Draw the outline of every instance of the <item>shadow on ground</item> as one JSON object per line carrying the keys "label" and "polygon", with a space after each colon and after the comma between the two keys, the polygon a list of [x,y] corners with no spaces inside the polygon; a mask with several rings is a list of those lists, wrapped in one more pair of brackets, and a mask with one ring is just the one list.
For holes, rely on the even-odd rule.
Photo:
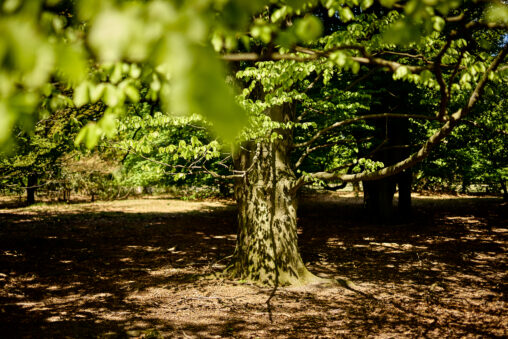
{"label": "shadow on ground", "polygon": [[272,290],[238,282],[199,279],[208,274],[221,270],[234,249],[236,217],[234,207],[218,203],[205,205],[195,204],[185,211],[154,212],[156,203],[163,207],[172,204],[172,200],[139,200],[140,212],[130,205],[128,212],[100,210],[97,204],[84,204],[48,211],[44,208],[0,210],[0,334],[6,338],[41,337],[183,337],[315,337],[324,338],[370,336],[405,337],[476,336],[503,337],[507,335],[506,302],[507,242],[508,238],[507,205],[495,199],[416,199],[415,219],[404,224],[377,226],[365,219],[359,198],[311,196],[301,204],[299,213],[300,243],[303,258],[313,272],[330,277],[347,277],[356,283],[355,290],[320,286],[279,289],[272,303],[273,323],[269,319],[265,302]]}

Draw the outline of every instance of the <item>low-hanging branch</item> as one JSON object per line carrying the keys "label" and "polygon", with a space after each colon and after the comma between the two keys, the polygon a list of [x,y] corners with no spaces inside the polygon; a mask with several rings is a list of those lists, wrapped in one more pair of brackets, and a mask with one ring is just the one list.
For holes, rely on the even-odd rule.
{"label": "low-hanging branch", "polygon": [[185,174],[188,175],[197,174],[195,173],[199,171],[212,175],[213,178],[227,179],[242,178],[246,173],[225,175],[221,175],[206,168],[204,164],[198,165],[196,161],[195,161],[189,165],[176,165],[170,164],[163,162],[147,157],[142,154],[136,152],[132,149],[116,145],[100,145],[99,147],[113,148],[122,150],[140,157],[145,160],[161,165],[165,167],[173,168],[177,168],[183,170],[187,170],[187,172],[178,172],[174,173],[170,172],[164,172],[171,175]]}
{"label": "low-hanging branch", "polygon": [[398,173],[412,166],[426,158],[433,147],[440,143],[444,138],[450,134],[453,130],[471,110],[479,99],[482,92],[488,80],[489,74],[497,69],[499,65],[504,59],[508,52],[508,44],[506,44],[491,63],[471,94],[465,106],[452,114],[443,126],[428,139],[418,151],[407,158],[395,164],[373,172],[365,172],[354,174],[349,174],[325,172],[320,172],[308,174],[307,177],[300,177],[295,184],[295,188],[304,185],[308,177],[320,180],[327,181],[335,180],[345,182],[368,181],[381,179]]}
{"label": "low-hanging branch", "polygon": [[303,147],[307,147],[313,143],[323,135],[333,129],[354,123],[358,121],[371,119],[390,118],[409,118],[416,119],[433,120],[437,120],[437,117],[417,114],[410,114],[388,113],[381,113],[379,114],[373,114],[360,116],[353,118],[345,120],[340,121],[326,127],[318,131],[312,138],[307,141],[300,143],[295,144],[292,146],[296,148]]}

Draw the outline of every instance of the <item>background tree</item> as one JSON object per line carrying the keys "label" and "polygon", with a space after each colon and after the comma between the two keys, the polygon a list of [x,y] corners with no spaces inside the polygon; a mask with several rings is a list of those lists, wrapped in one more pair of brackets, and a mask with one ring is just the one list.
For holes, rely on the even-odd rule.
{"label": "background tree", "polygon": [[470,190],[478,191],[483,184],[486,190],[492,193],[502,191],[505,199],[507,195],[506,185],[507,177],[506,165],[508,161],[505,150],[507,146],[508,138],[505,127],[507,122],[506,111],[506,99],[507,95],[505,86],[500,86],[491,89],[474,111],[471,118],[463,121],[462,125],[449,137],[447,143],[441,143],[434,153],[417,168],[418,187],[422,189],[466,193]]}
{"label": "background tree", "polygon": [[74,139],[86,121],[97,118],[99,111],[94,109],[82,110],[76,110],[63,107],[67,98],[60,94],[55,94],[46,99],[40,109],[40,119],[31,130],[26,131],[20,128],[16,128],[16,134],[12,140],[12,148],[6,149],[0,156],[0,162],[1,184],[6,187],[22,189],[26,190],[26,200],[28,205],[35,203],[35,193],[38,188],[52,186],[57,186],[62,183],[62,158],[70,154],[75,150]]}

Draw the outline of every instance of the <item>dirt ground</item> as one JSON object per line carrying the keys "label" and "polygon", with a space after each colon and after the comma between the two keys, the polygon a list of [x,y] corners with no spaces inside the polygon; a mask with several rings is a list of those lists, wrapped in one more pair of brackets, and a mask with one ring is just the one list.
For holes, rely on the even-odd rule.
{"label": "dirt ground", "polygon": [[363,337],[389,338],[438,337],[504,337],[508,335],[507,289],[508,205],[495,198],[449,197],[414,197],[415,216],[412,221],[393,225],[375,226],[363,212],[361,198],[335,194],[308,196],[301,201],[299,212],[300,246],[303,258],[311,271],[321,276],[351,279],[356,286],[354,290],[341,287],[317,286],[277,289],[269,309],[266,301],[272,290],[237,281],[207,280],[201,277],[222,270],[233,250],[236,236],[235,205],[226,201],[189,202],[159,198],[76,204],[42,205],[24,208],[0,209],[0,338],[121,338],[128,337],[159,338],[312,338]]}

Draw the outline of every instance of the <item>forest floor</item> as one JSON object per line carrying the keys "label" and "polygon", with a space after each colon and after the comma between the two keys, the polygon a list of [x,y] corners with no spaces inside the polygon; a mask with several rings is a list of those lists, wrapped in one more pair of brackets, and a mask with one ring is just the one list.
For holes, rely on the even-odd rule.
{"label": "forest floor", "polygon": [[507,285],[508,281],[508,205],[497,198],[483,198],[440,196],[414,196],[415,215],[412,221],[382,226],[373,224],[362,210],[362,200],[349,194],[319,194],[302,198],[299,211],[299,242],[303,258],[311,271],[321,276],[350,279],[357,286],[352,290],[337,286],[312,286],[277,289],[269,307],[265,303],[273,289],[254,286],[241,281],[207,280],[201,277],[222,270],[234,248],[236,233],[235,204],[227,201],[207,201],[195,202],[158,198],[75,204],[43,204],[30,207],[2,209],[1,204],[8,205],[8,199],[0,200],[0,338],[122,338],[126,337],[159,338],[323,338],[352,337],[406,338],[421,337],[506,337],[508,333]]}

